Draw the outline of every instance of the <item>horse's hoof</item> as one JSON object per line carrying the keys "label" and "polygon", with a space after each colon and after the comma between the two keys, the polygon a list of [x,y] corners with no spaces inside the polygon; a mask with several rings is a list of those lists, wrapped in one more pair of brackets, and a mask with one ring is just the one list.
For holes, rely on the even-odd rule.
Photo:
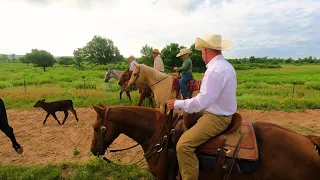
{"label": "horse's hoof", "polygon": [[22,154],[23,152],[23,147],[21,145],[21,147],[15,150],[18,154]]}

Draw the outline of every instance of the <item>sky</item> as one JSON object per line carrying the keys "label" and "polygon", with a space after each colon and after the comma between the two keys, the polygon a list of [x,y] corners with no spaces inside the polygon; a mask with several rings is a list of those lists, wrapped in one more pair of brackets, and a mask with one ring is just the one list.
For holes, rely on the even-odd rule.
{"label": "sky", "polygon": [[140,57],[141,47],[146,44],[160,50],[170,43],[178,43],[189,48],[197,37],[204,38],[207,33],[221,34],[222,38],[233,42],[232,50],[223,52],[226,57],[232,58],[256,56],[261,57],[267,56],[272,57],[294,58],[312,56],[320,58],[320,0],[291,0],[0,0],[0,54],[12,54],[23,55],[35,48],[46,50],[55,56],[72,56],[75,49],[85,46],[96,34],[112,40],[119,49],[121,54],[125,57],[132,55]]}

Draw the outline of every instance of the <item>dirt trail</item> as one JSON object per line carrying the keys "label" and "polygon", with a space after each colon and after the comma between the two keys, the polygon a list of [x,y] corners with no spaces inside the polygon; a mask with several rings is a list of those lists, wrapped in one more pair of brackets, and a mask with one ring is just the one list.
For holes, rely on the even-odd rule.
{"label": "dirt trail", "polygon": [[[76,161],[81,162],[86,161],[93,157],[90,152],[90,147],[93,131],[91,124],[96,118],[94,110],[89,108],[76,108],[80,122],[76,122],[74,115],[70,113],[65,125],[59,126],[51,115],[44,126],[42,123],[45,117],[44,111],[40,110],[7,110],[10,125],[14,128],[14,132],[18,141],[24,148],[24,152],[21,156],[15,153],[8,138],[1,131],[0,136],[0,164],[30,165]],[[244,120],[257,121],[266,121],[286,126],[291,123],[296,124],[300,127],[314,129],[319,131],[312,134],[320,135],[320,110],[309,110],[305,112],[296,112],[292,113],[271,111],[265,112],[261,111],[241,110],[240,112]],[[139,160],[143,157],[143,152],[140,146],[127,151],[114,153],[108,153],[106,156],[111,159],[123,162],[135,162]],[[115,149],[128,147],[135,144],[133,140],[124,135],[120,135],[116,141],[111,145],[110,149]],[[57,113],[58,119],[62,122],[64,115],[62,112]],[[77,156],[73,156],[75,148],[80,152]]]}

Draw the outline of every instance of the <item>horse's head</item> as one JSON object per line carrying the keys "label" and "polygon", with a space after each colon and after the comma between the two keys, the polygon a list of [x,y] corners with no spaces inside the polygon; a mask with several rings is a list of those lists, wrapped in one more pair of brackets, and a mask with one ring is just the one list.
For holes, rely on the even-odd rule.
{"label": "horse's head", "polygon": [[126,69],[120,76],[119,81],[118,79],[118,84],[121,86],[123,86],[125,82],[127,82],[130,78],[132,74],[132,73],[133,72],[128,69]]}
{"label": "horse's head", "polygon": [[95,122],[94,122],[92,126],[94,130],[90,149],[92,153],[96,156],[104,155],[105,152],[111,143],[118,137],[120,133],[118,133],[115,129],[114,125],[111,121],[112,117],[108,115],[109,107],[104,106],[100,105],[100,107],[93,106],[93,107],[97,114],[97,118]]}
{"label": "horse's head", "polygon": [[130,78],[128,84],[129,89],[132,90],[136,88],[136,86],[141,86],[141,85],[145,80],[146,82],[145,74],[141,72],[141,68],[140,64],[134,64],[134,69]]}
{"label": "horse's head", "polygon": [[110,69],[108,69],[107,73],[106,71],[106,75],[104,81],[104,82],[108,82],[111,77],[112,70]]}

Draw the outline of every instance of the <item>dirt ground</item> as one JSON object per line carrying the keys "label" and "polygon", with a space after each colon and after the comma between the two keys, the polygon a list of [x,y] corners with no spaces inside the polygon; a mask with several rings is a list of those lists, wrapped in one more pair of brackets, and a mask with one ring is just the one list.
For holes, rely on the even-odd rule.
{"label": "dirt ground", "polygon": [[[66,124],[59,126],[51,115],[44,126],[42,123],[46,115],[43,110],[38,109],[34,110],[7,110],[9,123],[13,127],[17,140],[24,147],[24,153],[20,155],[15,152],[9,139],[1,131],[0,136],[0,164],[25,165],[37,165],[49,163],[72,162],[81,162],[86,161],[93,157],[90,151],[90,147],[93,130],[91,126],[96,117],[94,110],[90,108],[76,108],[79,119],[77,123],[74,116],[70,111]],[[311,128],[316,130],[315,135],[320,135],[320,110],[309,110],[305,112],[296,112],[290,113],[286,112],[266,111],[238,110],[245,121],[265,121],[275,123],[281,125],[287,125],[291,123],[297,124],[301,127]],[[139,161],[143,156],[142,148],[139,146],[130,150],[114,153],[107,153],[106,157],[123,162],[128,162],[133,163]],[[110,149],[125,148],[135,144],[133,140],[124,135],[120,135],[116,141],[111,145]],[[57,115],[59,120],[62,122],[64,115],[62,112],[58,112]],[[74,157],[75,149],[80,153]],[[144,160],[140,163],[145,164]]]}

